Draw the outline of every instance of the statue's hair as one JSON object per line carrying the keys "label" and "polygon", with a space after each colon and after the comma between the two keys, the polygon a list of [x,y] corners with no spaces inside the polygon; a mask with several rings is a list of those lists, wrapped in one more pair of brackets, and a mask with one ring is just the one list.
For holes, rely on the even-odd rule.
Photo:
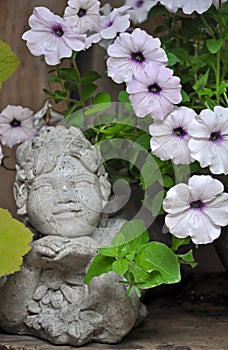
{"label": "statue's hair", "polygon": [[106,204],[110,193],[110,185],[107,179],[107,175],[102,164],[100,155],[95,146],[92,145],[84,136],[80,129],[74,127],[66,128],[63,126],[58,126],[56,127],[46,127],[40,130],[38,134],[32,139],[26,140],[18,147],[16,155],[16,171],[17,169],[16,180],[14,186],[14,195],[15,197],[19,215],[26,215],[26,209],[27,195],[36,177],[42,174],[47,174],[53,171],[57,165],[61,163],[62,158],[67,155],[78,159],[84,167],[86,171],[96,175],[98,180],[103,198],[103,204]]}

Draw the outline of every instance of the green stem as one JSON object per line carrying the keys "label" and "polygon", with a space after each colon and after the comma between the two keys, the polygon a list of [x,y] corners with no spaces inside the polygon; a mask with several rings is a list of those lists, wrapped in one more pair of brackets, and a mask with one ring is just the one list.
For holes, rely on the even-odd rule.
{"label": "green stem", "polygon": [[75,71],[76,77],[77,89],[78,87],[79,100],[82,107],[85,107],[85,102],[83,96],[82,85],[81,80],[81,76],[76,62],[77,52],[73,52],[72,59],[72,64]]}
{"label": "green stem", "polygon": [[203,23],[208,30],[211,35],[215,40],[216,38],[215,34],[210,26],[206,20],[204,16],[205,15],[202,15],[200,16]]}
{"label": "green stem", "polygon": [[[63,82],[61,78],[60,67],[61,67],[61,63],[57,65],[56,68],[57,74],[60,81],[59,83],[60,83],[61,88],[63,92],[66,92],[66,90],[64,86]],[[68,109],[70,107],[69,103],[67,99],[64,99],[66,103]]]}

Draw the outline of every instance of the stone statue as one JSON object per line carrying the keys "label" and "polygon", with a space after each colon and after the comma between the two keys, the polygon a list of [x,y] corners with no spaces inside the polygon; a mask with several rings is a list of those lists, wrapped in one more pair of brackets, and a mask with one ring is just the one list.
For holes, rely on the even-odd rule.
{"label": "stone statue", "polygon": [[23,216],[34,232],[34,240],[31,251],[25,256],[21,271],[9,276],[6,281],[0,289],[0,326],[5,330],[12,333],[33,335],[46,339],[55,344],[66,344],[78,346],[92,341],[114,343],[119,342],[146,313],[145,309],[136,296],[126,297],[126,288],[124,284],[118,283],[120,276],[110,273],[94,278],[89,286],[83,283],[84,276],[90,262],[96,253],[97,247],[108,245],[123,223],[124,219],[110,219],[102,212],[108,201],[110,193],[110,185],[100,159],[98,152],[83,135],[80,130],[74,127],[66,128],[62,126],[44,128],[34,139],[26,141],[20,145],[17,151],[17,172],[15,186],[15,197],[19,215]]}

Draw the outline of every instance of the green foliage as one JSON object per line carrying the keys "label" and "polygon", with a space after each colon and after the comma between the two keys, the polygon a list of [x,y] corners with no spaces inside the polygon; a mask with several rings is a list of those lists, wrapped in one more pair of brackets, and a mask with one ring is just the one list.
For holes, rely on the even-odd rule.
{"label": "green foliage", "polygon": [[13,52],[8,44],[0,40],[0,89],[2,88],[2,84],[5,80],[9,79],[17,68],[19,64],[19,61],[15,53]]}
{"label": "green foliage", "polygon": [[[84,282],[88,284],[95,276],[99,276],[103,273],[113,271],[118,274],[123,276],[124,280],[120,282],[128,284],[128,296],[134,288],[139,296],[140,294],[140,289],[145,289],[154,287],[164,283],[168,284],[172,283],[176,283],[180,281],[180,268],[179,257],[168,247],[164,244],[159,242],[148,242],[149,236],[144,224],[143,220],[132,220],[132,221],[124,223],[119,232],[114,238],[110,246],[101,248],[98,249],[98,254],[93,260],[89,268],[85,277]],[[190,259],[190,255],[186,258],[180,257],[184,260]]]}
{"label": "green foliage", "polygon": [[29,229],[26,228],[22,223],[15,219],[13,219],[8,211],[0,208],[0,277],[4,275],[12,273],[19,270],[23,260],[23,256],[32,248],[29,244],[31,241],[33,236]]}

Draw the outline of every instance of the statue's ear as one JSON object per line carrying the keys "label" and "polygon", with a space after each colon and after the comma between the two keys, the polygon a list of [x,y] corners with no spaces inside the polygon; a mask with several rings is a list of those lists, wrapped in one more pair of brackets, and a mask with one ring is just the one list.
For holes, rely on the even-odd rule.
{"label": "statue's ear", "polygon": [[99,177],[100,191],[101,189],[102,199],[102,205],[103,209],[104,207],[107,203],[111,192],[111,185],[107,179],[107,177],[106,175],[102,175]]}
{"label": "statue's ear", "polygon": [[17,209],[18,207],[17,214],[20,215],[26,215],[27,211],[27,199],[28,195],[27,188],[25,184],[14,183],[13,192],[14,192],[14,196],[16,203]]}

